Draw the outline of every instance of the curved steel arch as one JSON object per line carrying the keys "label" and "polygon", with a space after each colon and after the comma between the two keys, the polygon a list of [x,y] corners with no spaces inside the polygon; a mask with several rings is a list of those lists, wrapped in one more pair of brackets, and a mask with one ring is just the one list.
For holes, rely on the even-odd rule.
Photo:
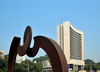
{"label": "curved steel arch", "polygon": [[22,46],[20,46],[20,38],[16,37],[14,37],[14,38],[11,45],[9,53],[8,68],[8,72],[14,72],[14,69],[15,61],[17,53],[21,56],[24,56],[22,55],[26,54],[30,57],[34,57],[37,53],[40,47],[41,48],[47,53],[47,54],[51,62],[52,68],[53,68],[53,72],[68,72],[67,64],[66,59],[63,52],[58,44],[53,40],[49,38],[42,36],[38,36],[34,37],[34,46],[31,48],[30,49],[31,36],[32,38],[31,34],[32,36],[31,32],[31,28],[32,27],[28,26],[25,31],[24,36],[24,45]]}

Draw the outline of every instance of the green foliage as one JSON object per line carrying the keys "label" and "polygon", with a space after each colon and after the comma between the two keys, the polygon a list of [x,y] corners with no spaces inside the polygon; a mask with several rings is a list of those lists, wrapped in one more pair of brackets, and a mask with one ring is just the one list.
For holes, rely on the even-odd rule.
{"label": "green foliage", "polygon": [[90,59],[86,59],[85,61],[85,65],[84,69],[88,71],[92,70],[97,71],[95,70],[100,70],[100,62],[96,63],[92,60]]}
{"label": "green foliage", "polygon": [[1,71],[0,72],[4,71],[5,72],[7,71],[7,60],[5,59],[0,59],[0,69]]}
{"label": "green foliage", "polygon": [[85,62],[85,64],[94,64],[95,62],[94,61],[90,59],[86,59]]}
{"label": "green foliage", "polygon": [[21,63],[23,72],[28,72],[29,69],[29,72],[33,72],[31,71],[37,72],[41,72],[42,70],[42,64],[40,63],[34,63],[34,62],[27,59]]}
{"label": "green foliage", "polygon": [[1,72],[3,72],[1,68],[0,71]]}
{"label": "green foliage", "polygon": [[[42,63],[38,62],[40,63],[34,63],[34,62],[27,59],[21,63],[15,63],[15,72],[28,72],[29,69],[29,72],[42,72],[43,71],[42,67]],[[0,72],[7,72],[8,70],[7,71],[8,61],[8,55],[5,55],[5,59],[0,59]]]}
{"label": "green foliage", "polygon": [[[15,63],[15,72],[28,72],[29,69],[29,72],[43,72],[42,65],[42,61],[44,61],[49,59],[47,55],[44,56],[40,56],[39,58],[35,58],[31,61],[27,59],[21,63]],[[85,65],[84,69],[88,71],[92,70],[97,71],[95,70],[100,70],[100,62],[96,63],[92,60],[90,59],[86,59],[85,61]],[[7,72],[7,68],[8,64],[7,66],[8,60],[8,55],[5,55],[5,59],[0,59],[0,72]],[[36,61],[36,63],[33,62]]]}
{"label": "green foliage", "polygon": [[9,54],[5,55],[5,58],[8,62],[8,55]]}
{"label": "green foliage", "polygon": [[15,66],[15,72],[22,72],[22,65],[20,63],[16,63]]}
{"label": "green foliage", "polygon": [[90,66],[87,64],[85,64],[84,68],[87,72],[88,71],[90,70]]}
{"label": "green foliage", "polygon": [[44,56],[40,56],[39,58],[35,58],[34,57],[33,62],[36,61],[38,63],[48,59],[50,58],[46,55]]}
{"label": "green foliage", "polygon": [[[15,72],[28,72],[29,69],[29,72],[43,72],[42,65],[42,61],[48,60],[49,59],[47,55],[44,56],[40,56],[39,58],[35,58],[31,61],[27,59],[21,63],[15,63]],[[90,59],[86,59],[85,61],[85,65],[84,69],[88,71],[92,70],[97,71],[95,70],[100,70],[100,62],[96,63],[92,60]],[[7,72],[7,67],[8,59],[8,55],[5,55],[5,59],[0,59],[0,72]],[[33,62],[36,61],[36,63]]]}

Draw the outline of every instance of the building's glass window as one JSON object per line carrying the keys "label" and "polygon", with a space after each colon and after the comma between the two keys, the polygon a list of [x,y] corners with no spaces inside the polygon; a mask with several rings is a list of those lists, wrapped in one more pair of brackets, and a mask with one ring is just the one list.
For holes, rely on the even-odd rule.
{"label": "building's glass window", "polygon": [[81,60],[81,48],[82,50],[81,43],[82,45],[81,38],[81,34],[78,33],[71,28],[70,29],[70,54],[71,52],[70,57],[72,59],[76,59]]}

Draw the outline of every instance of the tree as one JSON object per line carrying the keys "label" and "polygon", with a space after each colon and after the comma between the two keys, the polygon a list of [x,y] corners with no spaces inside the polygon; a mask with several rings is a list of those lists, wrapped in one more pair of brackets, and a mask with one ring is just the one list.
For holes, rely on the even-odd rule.
{"label": "tree", "polygon": [[87,64],[85,64],[84,69],[84,70],[89,71],[90,70],[90,66]]}
{"label": "tree", "polygon": [[34,57],[33,62],[35,61],[39,63],[40,62],[45,61],[43,60],[48,60],[49,59],[48,55],[44,55],[46,56],[40,56],[39,58],[35,58]]}
{"label": "tree", "polygon": [[100,70],[100,62],[96,63],[92,60],[90,59],[86,59],[85,61],[85,65],[84,69],[88,71],[91,70],[95,70],[93,71]]}
{"label": "tree", "polygon": [[90,59],[86,59],[85,62],[85,64],[89,64],[88,65],[96,63],[94,61]]}
{"label": "tree", "polygon": [[7,71],[7,60],[5,59],[0,59],[0,69],[5,72]]}
{"label": "tree", "polygon": [[85,61],[85,65],[84,69],[88,71],[90,70],[94,70],[93,69],[95,70],[95,67],[93,67],[93,65],[95,62],[94,61],[90,59],[86,59]]}
{"label": "tree", "polygon": [[23,71],[24,72],[28,72],[29,69],[29,72],[33,72],[31,71],[35,72],[39,72],[37,71],[41,72],[42,70],[42,64],[38,63],[34,63],[34,62],[27,59],[21,63]]}
{"label": "tree", "polygon": [[98,70],[97,62],[96,64],[95,62],[92,66],[92,68],[94,71]]}
{"label": "tree", "polygon": [[96,66],[97,70],[100,70],[100,62],[96,63]]}
{"label": "tree", "polygon": [[[41,60],[45,60],[43,59],[42,58],[38,63],[34,63],[34,62],[27,59],[21,63],[15,63],[15,72],[28,72],[28,70],[29,68],[29,72],[42,72],[42,62],[40,62]],[[5,55],[5,59],[0,59],[0,72],[7,72],[8,70],[8,66],[7,68],[8,64],[8,55]]]}
{"label": "tree", "polygon": [[22,72],[22,65],[20,63],[16,63],[15,66],[15,72]]}
{"label": "tree", "polygon": [[1,72],[3,72],[1,68],[0,71]]}

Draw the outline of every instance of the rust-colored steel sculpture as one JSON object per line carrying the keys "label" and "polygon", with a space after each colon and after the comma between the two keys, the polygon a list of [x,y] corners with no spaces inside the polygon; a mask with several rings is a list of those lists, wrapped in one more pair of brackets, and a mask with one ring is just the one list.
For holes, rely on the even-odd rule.
{"label": "rust-colored steel sculpture", "polygon": [[9,53],[8,68],[8,72],[14,72],[15,61],[17,53],[21,56],[25,55],[26,54],[30,57],[34,57],[37,53],[40,47],[41,48],[47,53],[47,54],[51,62],[52,68],[53,68],[53,72],[68,72],[67,63],[63,52],[58,44],[53,40],[49,38],[42,36],[38,36],[34,37],[34,45],[31,49],[30,46],[32,35],[32,31],[30,26],[28,26],[25,31],[24,36],[24,41],[22,46],[20,46],[20,38],[18,37],[14,37],[12,42],[11,45]]}

